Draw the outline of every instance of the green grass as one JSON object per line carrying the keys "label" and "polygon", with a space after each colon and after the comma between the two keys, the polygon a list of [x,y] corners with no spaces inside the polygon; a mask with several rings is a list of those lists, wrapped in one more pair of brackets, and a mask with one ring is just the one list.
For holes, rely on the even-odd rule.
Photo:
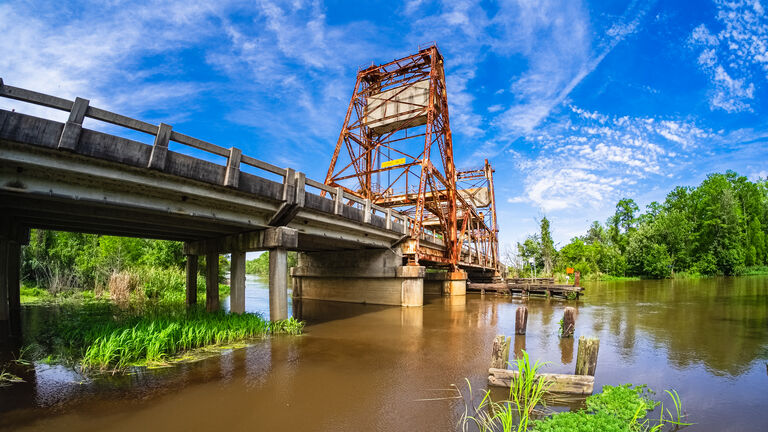
{"label": "green grass", "polygon": [[633,386],[629,384],[615,386],[604,386],[601,393],[586,398],[586,409],[574,412],[568,412],[558,413],[533,422],[531,432],[590,432],[594,431],[613,432],[648,432],[659,431],[669,425],[675,430],[691,424],[681,421],[684,416],[679,395],[674,390],[666,392],[672,399],[675,409],[674,415],[669,409],[665,411],[662,404],[660,418],[651,420],[647,418],[650,412],[661,404],[651,398],[651,392],[644,386]]}
{"label": "green grass", "polygon": [[[185,302],[186,292],[186,276],[183,270],[171,268],[146,267],[129,270],[139,282],[140,289],[131,293],[131,302],[141,303],[146,302],[167,305],[181,304]],[[43,288],[32,285],[26,281],[22,284],[20,299],[22,304],[37,304],[53,302],[89,301],[99,298],[93,289],[87,288],[82,288],[67,290],[54,294]],[[198,274],[198,302],[205,302],[205,277]],[[228,296],[230,292],[230,286],[223,284],[219,284],[219,294],[222,298]],[[106,299],[109,299],[109,292],[105,291],[100,294]]]}
{"label": "green grass", "polygon": [[20,289],[20,299],[21,303],[26,304],[31,304],[38,303],[51,300],[53,297],[48,291],[35,286],[22,285]]}
{"label": "green grass", "polygon": [[159,308],[137,316],[121,315],[105,320],[102,314],[84,314],[76,319],[69,320],[60,327],[63,339],[68,341],[70,347],[81,357],[80,364],[84,370],[120,370],[133,366],[143,366],[166,362],[171,357],[186,351],[202,347],[243,341],[272,334],[300,334],[304,324],[292,318],[282,321],[270,322],[255,314],[229,314],[222,312],[208,313],[200,309],[185,311],[181,309]]}
{"label": "green grass", "polygon": [[743,273],[741,274],[746,276],[761,275],[768,275],[768,266],[753,266],[751,267],[747,267]]}

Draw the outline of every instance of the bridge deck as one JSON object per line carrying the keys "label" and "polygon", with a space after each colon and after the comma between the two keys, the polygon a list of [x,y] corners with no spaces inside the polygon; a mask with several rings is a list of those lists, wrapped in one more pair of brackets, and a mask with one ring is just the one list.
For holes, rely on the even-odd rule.
{"label": "bridge deck", "polygon": [[[299,231],[298,250],[307,251],[397,247],[408,234],[414,222],[410,217],[313,180],[290,168],[281,168],[245,155],[237,148],[225,148],[177,132],[165,124],[155,125],[93,107],[84,99],[68,100],[6,85],[0,80],[0,96],[70,112],[69,120],[63,123],[7,110],[0,109],[0,207],[5,216],[21,221],[28,227],[190,241],[242,235],[275,226],[287,226]],[[153,145],[82,127],[85,117],[155,136]],[[168,149],[170,141],[227,160],[223,165]],[[436,232],[426,229],[421,235],[421,244],[436,251],[446,249]],[[483,270],[489,260],[475,256],[460,263],[462,267]]]}

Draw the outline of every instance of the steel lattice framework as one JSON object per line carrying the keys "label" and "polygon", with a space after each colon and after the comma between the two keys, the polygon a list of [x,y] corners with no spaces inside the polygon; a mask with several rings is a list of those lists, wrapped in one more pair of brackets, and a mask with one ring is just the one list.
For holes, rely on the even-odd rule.
{"label": "steel lattice framework", "polygon": [[[402,247],[409,264],[416,265],[423,261],[450,267],[454,270],[461,266],[496,270],[498,266],[497,228],[493,192],[492,170],[487,161],[483,169],[458,172],[454,163],[443,59],[436,46],[432,45],[414,54],[382,65],[366,67],[358,72],[354,90],[325,180],[326,185],[342,188],[348,192],[383,207],[394,208],[409,215],[409,237]],[[484,200],[476,199],[483,189]]]}

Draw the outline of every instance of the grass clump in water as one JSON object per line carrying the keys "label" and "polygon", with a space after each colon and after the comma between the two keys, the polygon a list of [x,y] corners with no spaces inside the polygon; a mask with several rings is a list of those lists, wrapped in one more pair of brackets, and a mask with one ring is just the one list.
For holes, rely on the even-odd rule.
{"label": "grass clump in water", "polygon": [[286,320],[271,322],[256,314],[230,314],[222,312],[208,313],[200,309],[189,311],[164,308],[138,316],[116,316],[109,320],[85,317],[71,324],[64,330],[65,336],[73,347],[79,348],[82,354],[81,366],[85,370],[116,371],[132,366],[150,365],[166,362],[170,357],[185,351],[212,345],[226,344],[255,338],[271,334],[300,334],[303,328],[303,323],[292,318]]}
{"label": "grass clump in water", "polygon": [[[569,412],[559,413],[534,422],[532,428],[534,432],[596,431],[615,432],[650,432],[663,431],[668,425],[674,430],[692,424],[681,421],[684,417],[681,401],[676,391],[667,391],[673,402],[675,409],[675,413],[664,409],[663,404],[652,399],[646,386],[633,386],[629,384],[615,386],[604,386],[601,393],[587,398],[586,403],[586,409],[576,412]],[[653,410],[661,404],[661,413],[658,419],[652,420],[646,417]]]}
{"label": "grass clump in water", "polygon": [[[519,432],[528,430],[529,422],[538,405],[542,403],[544,395],[551,384],[535,377],[547,363],[536,361],[532,365],[527,352],[523,349],[522,356],[511,363],[518,369],[518,377],[511,382],[508,400],[499,402],[492,401],[489,389],[483,393],[480,403],[475,406],[473,403],[465,404],[465,411],[460,422],[462,430],[467,430],[470,424],[474,425],[479,431],[502,431],[506,432],[515,430]],[[470,398],[472,394],[471,386],[469,386]]]}

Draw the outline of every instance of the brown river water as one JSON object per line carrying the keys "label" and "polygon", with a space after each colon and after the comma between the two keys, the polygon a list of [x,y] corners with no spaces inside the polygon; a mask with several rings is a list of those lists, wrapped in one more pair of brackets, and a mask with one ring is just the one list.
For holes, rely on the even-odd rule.
{"label": "brown river water", "polygon": [[[465,407],[453,384],[466,393],[465,377],[476,391],[485,388],[493,337],[498,334],[514,335],[515,308],[526,303],[529,308],[528,334],[515,338],[515,348],[528,350],[532,358],[550,361],[546,373],[573,373],[577,343],[557,338],[558,324],[567,305],[578,307],[576,335],[597,336],[601,340],[595,387],[625,383],[647,384],[661,401],[670,402],[662,390],[675,388],[680,394],[693,431],[768,431],[768,277],[745,277],[681,281],[641,281],[586,284],[586,295],[579,302],[472,295],[454,298],[427,297],[423,308],[404,308],[312,301],[297,302],[292,307],[295,315],[308,323],[302,336],[282,336],[255,342],[252,346],[228,351],[197,362],[121,376],[84,379],[68,368],[38,364],[25,376],[26,382],[0,388],[0,430],[28,431],[452,431]],[[253,278],[247,286],[247,310],[265,313],[268,307],[266,284]],[[23,311],[29,316],[45,311],[32,305]]]}

